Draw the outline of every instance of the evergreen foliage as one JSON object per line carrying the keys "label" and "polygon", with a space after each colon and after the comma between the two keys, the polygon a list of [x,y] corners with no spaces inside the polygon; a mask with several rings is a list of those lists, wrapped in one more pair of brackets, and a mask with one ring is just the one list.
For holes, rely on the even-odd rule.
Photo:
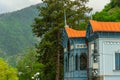
{"label": "evergreen foliage", "polygon": [[61,34],[62,30],[64,27],[64,12],[66,12],[67,24],[71,27],[79,29],[81,28],[80,25],[80,24],[85,25],[84,23],[81,23],[81,19],[82,21],[86,21],[88,20],[88,16],[85,15],[85,13],[89,13],[91,10],[91,8],[86,7],[85,4],[86,2],[87,4],[88,0],[73,0],[75,1],[69,0],[42,0],[44,4],[44,6],[37,8],[40,10],[39,17],[34,19],[36,20],[35,21],[33,25],[32,24],[33,30],[33,31],[37,37],[42,37],[42,38],[41,42],[37,45],[37,53],[39,54],[38,58],[39,58],[38,62],[39,61],[45,65],[44,70],[43,80],[55,80],[56,72],[56,65],[58,64],[57,59],[58,61],[58,57],[57,56],[59,52],[60,54],[60,80],[64,79],[63,78],[63,50],[60,44]]}
{"label": "evergreen foliage", "polygon": [[0,15],[0,57],[5,58],[3,59],[7,61],[6,62],[15,67],[17,62],[17,60],[22,54],[23,56],[23,51],[27,49],[27,48],[34,47],[34,45],[37,41],[36,37],[34,36],[33,35],[31,25],[33,23],[34,19],[38,14],[37,6],[42,6],[42,4],[38,4],[36,5],[35,5],[25,8],[24,9],[9,13],[1,14]]}
{"label": "evergreen foliage", "polygon": [[102,11],[98,12],[97,12],[93,15],[93,19],[99,21],[106,21],[119,22],[120,20],[120,14],[119,16],[120,12],[120,0],[111,0],[111,2],[105,6],[105,7]]}
{"label": "evergreen foliage", "polygon": [[19,80],[31,80],[35,73],[39,72],[40,74],[39,78],[40,77],[42,77],[43,73],[42,69],[44,68],[44,65],[40,63],[37,62],[37,60],[36,55],[37,55],[35,50],[31,48],[32,49],[27,49],[29,50],[25,51],[24,55],[20,57],[18,63],[17,64],[17,68],[19,72]]}
{"label": "evergreen foliage", "polygon": [[35,41],[33,35],[31,26],[33,22],[34,18],[34,17],[38,15],[38,10],[35,8],[39,5],[34,5],[36,6],[33,6],[17,11],[9,13],[1,14],[0,17],[0,49],[8,55],[13,55],[19,53],[20,53],[24,50],[29,47],[32,47],[33,46]]}

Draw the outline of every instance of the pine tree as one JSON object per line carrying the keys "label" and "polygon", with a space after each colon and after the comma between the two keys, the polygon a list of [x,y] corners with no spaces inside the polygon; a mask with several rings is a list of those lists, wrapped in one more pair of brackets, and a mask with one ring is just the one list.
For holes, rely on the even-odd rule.
{"label": "pine tree", "polygon": [[[35,18],[35,23],[31,26],[33,27],[33,31],[37,37],[41,37],[42,38],[41,42],[37,45],[37,51],[39,55],[38,57],[40,62],[41,62],[45,65],[44,72],[44,80],[62,80],[63,76],[63,51],[61,45],[60,46],[61,32],[62,28],[64,28],[64,13],[66,16],[67,23],[69,26],[73,26],[73,28],[80,28],[80,22],[82,21],[86,21],[88,20],[88,16],[84,15],[91,11],[91,8],[86,7],[85,4],[89,1],[87,0],[53,0],[42,0],[44,5],[42,7],[38,7],[39,11],[40,11],[39,16],[38,18]],[[56,79],[55,77],[56,75]]]}

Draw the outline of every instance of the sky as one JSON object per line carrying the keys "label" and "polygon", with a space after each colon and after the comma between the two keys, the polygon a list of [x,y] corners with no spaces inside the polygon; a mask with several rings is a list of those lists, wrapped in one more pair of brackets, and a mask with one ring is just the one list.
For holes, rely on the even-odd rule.
{"label": "sky", "polygon": [[36,4],[42,2],[39,0],[0,0],[0,13],[10,12],[22,9],[23,8],[28,7],[28,6]]}
{"label": "sky", "polygon": [[[40,0],[0,0],[0,14],[3,13],[10,12],[22,9],[23,8],[28,7],[28,6],[37,4],[41,2]],[[90,1],[87,5],[93,8],[93,13],[97,11],[99,11],[104,8],[104,5],[108,3],[109,3],[110,0],[88,0]]]}
{"label": "sky", "polygon": [[110,0],[89,0],[89,3],[87,5],[93,8],[93,11],[91,12],[95,13],[97,11],[101,11],[104,7],[104,6],[110,2]]}

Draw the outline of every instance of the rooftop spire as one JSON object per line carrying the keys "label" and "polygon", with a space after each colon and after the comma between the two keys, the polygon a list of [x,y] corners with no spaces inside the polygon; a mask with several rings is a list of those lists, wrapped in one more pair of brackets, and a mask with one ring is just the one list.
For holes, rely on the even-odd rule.
{"label": "rooftop spire", "polygon": [[66,12],[64,8],[64,21],[66,27],[67,25],[66,16]]}
{"label": "rooftop spire", "polygon": [[66,8],[66,4],[64,4],[64,21],[65,27],[68,27],[67,22],[66,15],[66,11],[65,6]]}
{"label": "rooftop spire", "polygon": [[66,12],[64,8],[64,21],[65,27],[68,27],[66,17]]}
{"label": "rooftop spire", "polygon": [[92,11],[90,14],[90,19],[92,20],[93,19],[92,15]]}

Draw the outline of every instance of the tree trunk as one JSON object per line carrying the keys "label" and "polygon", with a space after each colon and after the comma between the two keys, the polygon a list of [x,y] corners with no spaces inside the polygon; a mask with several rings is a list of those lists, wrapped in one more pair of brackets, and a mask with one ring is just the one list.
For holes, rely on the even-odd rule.
{"label": "tree trunk", "polygon": [[58,48],[57,53],[57,63],[56,68],[57,66],[56,73],[56,80],[59,80],[60,70],[60,56],[59,43],[59,38],[60,36],[58,31],[58,46],[57,50]]}
{"label": "tree trunk", "polygon": [[60,54],[58,50],[57,57],[57,65],[56,76],[56,80],[60,80],[59,79],[60,70],[59,72],[60,69]]}

